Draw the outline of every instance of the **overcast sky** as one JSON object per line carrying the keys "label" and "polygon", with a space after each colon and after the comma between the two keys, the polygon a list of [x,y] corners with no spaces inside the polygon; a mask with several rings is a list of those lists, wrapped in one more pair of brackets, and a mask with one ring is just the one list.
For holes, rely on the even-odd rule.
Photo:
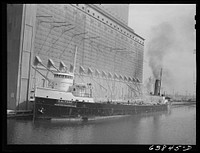
{"label": "overcast sky", "polygon": [[[170,93],[176,92],[184,94],[194,94],[194,81],[196,78],[196,66],[195,68],[196,60],[195,60],[197,54],[193,54],[194,49],[196,49],[196,31],[194,27],[196,22],[194,18],[196,11],[196,5],[177,5],[170,5],[168,4],[158,5],[149,4],[151,5],[143,4],[142,5],[136,4],[130,4],[129,9],[129,21],[128,25],[138,34],[144,38],[145,38],[144,61],[143,78],[143,82],[146,83],[149,77],[155,78],[161,66],[163,69],[163,79],[162,83],[163,91]],[[158,69],[157,72],[154,70]]]}

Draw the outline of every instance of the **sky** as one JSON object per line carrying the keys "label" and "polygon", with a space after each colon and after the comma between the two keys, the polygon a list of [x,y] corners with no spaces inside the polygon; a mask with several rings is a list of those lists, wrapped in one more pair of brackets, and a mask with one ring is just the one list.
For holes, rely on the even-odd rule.
{"label": "sky", "polygon": [[144,86],[148,87],[147,85],[150,81],[153,82],[153,79],[159,78],[160,71],[162,67],[162,91],[168,94],[182,94],[193,95],[196,91],[194,84],[195,84],[196,80],[196,54],[194,54],[194,50],[196,50],[196,33],[195,26],[196,4],[161,4],[129,4],[129,17],[128,26],[132,28],[134,31],[145,39],[144,55],[143,74],[143,80]]}

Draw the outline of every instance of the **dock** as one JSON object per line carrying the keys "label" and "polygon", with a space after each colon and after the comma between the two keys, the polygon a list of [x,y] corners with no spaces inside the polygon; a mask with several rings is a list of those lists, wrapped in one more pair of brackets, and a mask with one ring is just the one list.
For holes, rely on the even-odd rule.
{"label": "dock", "polygon": [[173,103],[172,101],[172,105],[193,105],[197,103],[195,102],[178,102],[174,101]]}
{"label": "dock", "polygon": [[33,116],[33,111],[31,110],[7,110],[7,118],[22,118],[20,117],[25,118],[30,118],[28,117],[32,118]]}

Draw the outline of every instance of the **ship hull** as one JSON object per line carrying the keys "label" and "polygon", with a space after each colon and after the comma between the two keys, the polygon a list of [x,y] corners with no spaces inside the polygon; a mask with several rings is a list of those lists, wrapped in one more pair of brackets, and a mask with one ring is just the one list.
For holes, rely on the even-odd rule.
{"label": "ship hull", "polygon": [[107,102],[105,103],[92,103],[88,102],[72,101],[67,101],[54,99],[44,98],[40,98],[36,97],[35,99],[34,118],[37,119],[43,119],[64,118],[77,118],[86,119],[96,117],[123,115],[132,115],[137,114],[154,112],[161,111],[167,111],[168,107],[168,104],[152,105],[138,105],[119,103],[116,104]]}

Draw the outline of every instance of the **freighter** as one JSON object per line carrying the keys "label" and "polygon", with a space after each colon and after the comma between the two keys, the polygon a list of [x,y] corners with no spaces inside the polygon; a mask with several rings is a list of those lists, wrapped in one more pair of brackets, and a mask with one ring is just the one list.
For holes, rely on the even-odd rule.
{"label": "freighter", "polygon": [[[112,101],[112,100],[97,102],[93,99],[92,87],[92,83],[80,84],[75,83],[74,78],[74,74],[76,59],[77,47],[76,49],[74,63],[74,68],[73,72],[53,72],[54,77],[53,80],[49,80],[51,83],[51,88],[40,87],[36,87],[30,100],[34,102],[34,119],[57,119],[61,118],[74,119],[88,119],[98,117],[112,116],[123,115],[132,115],[142,113],[147,113],[157,111],[162,111],[168,109],[168,101],[164,96],[160,96],[160,91],[161,79],[159,80],[157,79],[155,83],[154,94],[149,96],[147,100],[151,103],[144,103],[144,99],[123,101]],[[39,56],[35,58],[40,62]],[[33,67],[37,72],[37,68],[33,66]]]}

